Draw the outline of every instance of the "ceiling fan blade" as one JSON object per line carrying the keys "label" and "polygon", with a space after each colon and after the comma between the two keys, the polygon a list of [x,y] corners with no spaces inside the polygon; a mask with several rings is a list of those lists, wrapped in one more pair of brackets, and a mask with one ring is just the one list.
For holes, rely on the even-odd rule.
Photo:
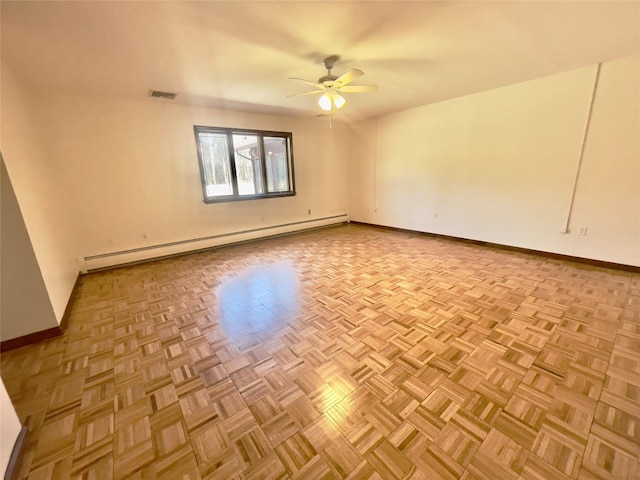
{"label": "ceiling fan blade", "polygon": [[292,80],[297,80],[313,86],[317,88],[323,88],[323,85],[319,83],[310,81],[301,78],[293,77],[288,78]]}
{"label": "ceiling fan blade", "polygon": [[339,90],[340,91],[344,93],[360,93],[371,92],[377,90],[378,87],[375,85],[358,85],[356,86],[348,86],[340,87]]}
{"label": "ceiling fan blade", "polygon": [[302,96],[309,95],[320,94],[324,92],[324,90],[317,90],[315,91],[311,91],[298,94],[287,95],[287,98],[292,97]]}
{"label": "ceiling fan blade", "polygon": [[364,71],[357,69],[351,69],[339,77],[335,81],[335,86],[340,87],[346,85],[351,82],[364,75]]}

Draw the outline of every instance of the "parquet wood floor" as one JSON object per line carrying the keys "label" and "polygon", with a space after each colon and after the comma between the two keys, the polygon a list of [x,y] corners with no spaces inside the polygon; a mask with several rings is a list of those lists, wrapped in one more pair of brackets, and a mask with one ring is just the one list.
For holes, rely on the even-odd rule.
{"label": "parquet wood floor", "polygon": [[412,234],[350,225],[245,244],[83,276],[65,336],[2,354],[2,377],[22,422],[31,428],[20,478],[39,479],[434,479],[497,480],[638,479],[640,473],[640,275]]}

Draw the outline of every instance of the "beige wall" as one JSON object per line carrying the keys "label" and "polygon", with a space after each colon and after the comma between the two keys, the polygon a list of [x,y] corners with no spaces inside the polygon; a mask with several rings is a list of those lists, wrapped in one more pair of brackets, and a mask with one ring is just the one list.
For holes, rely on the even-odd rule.
{"label": "beige wall", "polygon": [[[603,64],[572,210],[571,203],[597,68],[593,66],[498,89],[404,111],[352,126],[354,142],[350,145],[350,211],[353,220],[410,229],[632,265],[640,265],[640,170],[638,86],[640,82],[638,56]],[[570,214],[569,234],[560,233]],[[578,235],[579,227],[587,227],[587,236]]]}
{"label": "beige wall", "polygon": [[573,245],[572,251],[574,255],[588,257],[597,255],[622,263],[640,265],[640,56],[603,64],[594,105],[591,123],[585,146],[583,162],[577,184],[575,202],[571,220],[573,226],[585,225],[589,227],[587,235]]}
{"label": "beige wall", "polygon": [[[52,308],[58,323],[61,321],[68,299],[78,274],[78,266],[75,259],[74,242],[67,219],[69,210],[74,200],[66,196],[65,186],[60,180],[58,168],[43,137],[43,126],[37,108],[39,100],[36,94],[25,86],[13,75],[9,66],[3,62],[1,67],[0,100],[0,148],[18,203],[33,249],[49,298],[46,305],[33,305],[32,309],[48,310]],[[40,330],[46,325],[50,327],[48,318],[19,318],[11,321],[21,323],[20,330],[24,334]],[[33,302],[40,302],[41,295],[33,294]],[[8,320],[3,318],[3,335],[8,332],[4,330]],[[29,296],[29,289],[25,288],[22,295]],[[3,271],[3,282],[8,274]],[[3,232],[3,238],[12,232]]]}
{"label": "beige wall", "polygon": [[26,335],[35,331],[46,330],[58,325],[36,257],[17,201],[3,161],[0,163],[0,202],[1,207],[0,224],[0,340],[4,341]]}
{"label": "beige wall", "polygon": [[[328,122],[320,119],[300,119],[190,107],[158,99],[133,100],[57,93],[39,100],[40,120],[49,125],[42,138],[49,147],[50,161],[55,162],[64,194],[73,204],[62,221],[78,241],[75,246],[76,257],[84,257],[300,221],[347,213],[346,171],[346,136],[340,128],[329,129]],[[292,132],[297,196],[214,204],[204,204],[193,129],[194,124]],[[159,252],[149,252],[149,257]]]}

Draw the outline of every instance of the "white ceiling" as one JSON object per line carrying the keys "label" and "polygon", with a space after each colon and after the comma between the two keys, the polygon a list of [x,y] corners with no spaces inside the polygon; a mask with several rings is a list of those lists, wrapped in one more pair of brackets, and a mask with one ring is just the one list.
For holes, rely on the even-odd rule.
{"label": "white ceiling", "polygon": [[321,59],[333,53],[342,57],[332,72],[338,75],[351,68],[362,68],[366,75],[352,84],[377,84],[379,88],[375,93],[347,95],[347,105],[338,113],[346,119],[368,117],[490,89],[609,60],[640,53],[640,1],[412,1],[297,1],[174,1],[34,2],[1,0],[1,56],[23,81],[33,86],[161,101],[147,97],[150,88],[179,93],[176,102],[243,110],[313,116],[320,113],[316,96],[285,97],[308,90],[306,85],[287,78],[300,77],[314,81],[325,73]]}

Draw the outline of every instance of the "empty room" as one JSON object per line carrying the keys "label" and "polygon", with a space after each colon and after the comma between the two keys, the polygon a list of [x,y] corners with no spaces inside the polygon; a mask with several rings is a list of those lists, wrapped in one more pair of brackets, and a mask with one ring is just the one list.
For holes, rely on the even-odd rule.
{"label": "empty room", "polygon": [[640,473],[640,1],[22,1],[0,1],[0,149],[1,153],[0,306],[0,470],[8,480],[111,479],[637,480]]}

